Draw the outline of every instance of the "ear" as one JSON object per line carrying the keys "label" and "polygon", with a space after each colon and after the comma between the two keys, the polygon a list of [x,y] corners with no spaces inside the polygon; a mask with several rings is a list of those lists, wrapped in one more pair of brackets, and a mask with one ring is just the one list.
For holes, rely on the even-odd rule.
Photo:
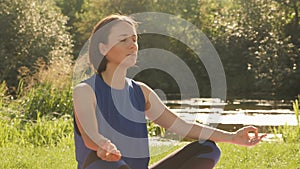
{"label": "ear", "polygon": [[99,43],[98,49],[99,47],[99,51],[104,57],[108,52],[108,46],[103,43]]}

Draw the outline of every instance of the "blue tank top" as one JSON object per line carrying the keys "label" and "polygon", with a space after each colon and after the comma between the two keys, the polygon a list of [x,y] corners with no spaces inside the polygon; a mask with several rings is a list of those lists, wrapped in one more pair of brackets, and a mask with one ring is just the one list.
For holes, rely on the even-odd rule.
{"label": "blue tank top", "polygon": [[[112,88],[105,83],[99,75],[94,75],[83,82],[91,86],[95,93],[97,103],[96,110],[96,114],[98,125],[98,132],[115,144],[122,155],[122,159],[133,169],[148,169],[149,158],[148,135],[145,116],[145,101],[143,93],[139,85],[134,80],[126,78],[126,84],[124,89],[118,90]],[[87,155],[91,150],[85,146],[82,138],[78,132],[75,132],[75,137],[76,159],[78,162],[78,167],[82,165]],[[78,130],[75,122],[75,131]]]}

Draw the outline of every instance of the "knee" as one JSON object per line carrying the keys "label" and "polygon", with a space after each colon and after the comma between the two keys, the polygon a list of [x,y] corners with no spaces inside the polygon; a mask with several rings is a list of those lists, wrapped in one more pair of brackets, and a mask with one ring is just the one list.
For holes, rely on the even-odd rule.
{"label": "knee", "polygon": [[221,155],[221,151],[219,147],[217,146],[215,142],[208,140],[206,141],[199,141],[199,144],[203,145],[201,146],[209,147],[210,150],[212,150],[208,153],[200,155],[201,156],[204,158],[208,158],[213,160],[215,163],[216,164],[219,160]]}

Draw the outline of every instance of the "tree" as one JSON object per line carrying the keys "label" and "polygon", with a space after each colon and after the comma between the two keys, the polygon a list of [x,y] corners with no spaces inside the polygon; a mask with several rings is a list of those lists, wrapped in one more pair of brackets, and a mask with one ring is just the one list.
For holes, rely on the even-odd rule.
{"label": "tree", "polygon": [[[201,2],[190,0],[180,0],[172,1],[173,7],[170,7],[170,1],[166,0],[161,1],[149,0],[138,1],[130,0],[126,1],[116,0],[100,0],[102,1],[87,0],[83,6],[82,13],[80,13],[78,21],[76,24],[77,29],[82,38],[83,39],[78,39],[81,43],[83,45],[90,35],[91,30],[96,23],[104,16],[115,13],[127,14],[132,14],[142,12],[162,12],[178,16],[190,22],[199,27],[205,24],[206,19],[204,14],[200,13],[200,5],[204,4],[209,5],[205,1]],[[142,34],[139,41],[140,49],[151,48],[159,48],[173,53],[180,57],[193,71],[201,89],[201,94],[208,96],[210,95],[210,86],[207,73],[203,65],[199,66],[201,61],[199,59],[191,49],[177,39],[160,35],[152,34]],[[153,88],[162,88],[169,92],[177,92],[177,85],[166,81],[166,75],[159,71],[155,70],[148,70],[151,72],[143,72],[148,76],[137,76],[136,78],[149,84],[151,83]],[[153,17],[150,23],[155,23],[161,27],[165,27],[166,31],[176,31],[175,35],[179,33],[189,39],[189,42],[195,41],[200,42],[192,36],[194,34],[184,34],[189,28],[182,27],[179,23],[177,27],[172,27],[166,23],[158,22],[160,18]],[[153,79],[156,79],[157,83],[153,84]]]}
{"label": "tree", "polygon": [[[78,34],[76,41],[81,42],[81,48],[90,35],[93,27],[100,19],[107,15],[115,13],[128,14],[143,12],[162,12],[178,16],[192,23],[205,33],[212,42],[218,52],[224,67],[228,84],[228,95],[235,97],[272,97],[275,95],[295,96],[295,92],[300,92],[298,88],[300,78],[299,67],[300,61],[299,36],[299,5],[300,1],[294,0],[240,0],[236,1],[232,0],[221,1],[217,0],[174,0],[171,7],[169,0],[147,0],[137,1],[129,0],[125,1],[119,0],[86,0],[75,24]],[[202,79],[207,79],[207,74],[204,67],[199,65],[201,62],[189,48],[178,40],[158,35],[148,34],[150,35],[142,35],[139,41],[141,49],[146,48],[160,48],[174,53],[187,63],[196,75],[197,79],[204,91],[209,93],[209,82]],[[148,73],[147,76],[139,76],[140,80],[144,80],[156,78],[160,82],[167,78],[154,77],[158,72],[153,73]],[[180,32],[185,35],[185,28],[179,26],[175,28],[170,27],[166,24],[168,31],[175,31]],[[158,83],[167,88],[176,88],[173,86],[162,83]],[[193,34],[188,37],[193,42]],[[160,18],[153,18],[154,21]]]}
{"label": "tree", "polygon": [[9,87],[13,90],[18,84],[18,80],[26,76],[30,76],[37,72],[40,66],[36,65],[37,60],[42,61],[46,64],[46,68],[50,63],[65,59],[70,59],[71,57],[72,42],[66,26],[67,18],[61,14],[60,10],[55,5],[52,1],[48,0],[44,1],[32,0],[2,0],[0,6],[1,6],[0,17],[1,30],[0,31],[0,56],[1,60],[0,65],[0,81],[6,81]]}
{"label": "tree", "polygon": [[295,71],[295,65],[299,59],[299,51],[291,36],[285,34],[285,28],[290,21],[287,14],[290,9],[286,7],[285,8],[283,3],[279,3],[274,0],[240,0],[234,3],[236,4],[224,15],[218,15],[215,24],[224,34],[220,37],[228,45],[233,44],[237,45],[230,48],[240,55],[245,59],[243,65],[254,74],[256,80],[255,87],[265,94],[270,93],[269,97],[280,93],[280,91],[285,84],[285,79],[290,79]]}
{"label": "tree", "polygon": [[84,1],[85,0],[67,0],[69,1],[61,0],[55,0],[56,4],[61,10],[63,15],[68,17],[67,23],[66,26],[69,27],[68,31],[72,37],[74,44],[73,55],[77,56],[79,52],[80,48],[82,44],[77,44],[80,42],[76,40],[79,39],[76,27],[75,28],[75,23],[76,23],[78,19],[78,15],[82,12],[82,8]]}

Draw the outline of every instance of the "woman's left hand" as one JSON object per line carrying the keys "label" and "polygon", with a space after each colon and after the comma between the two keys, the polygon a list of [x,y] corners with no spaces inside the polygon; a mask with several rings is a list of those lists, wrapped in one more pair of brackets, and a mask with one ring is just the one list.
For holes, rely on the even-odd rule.
{"label": "woman's left hand", "polygon": [[98,147],[97,152],[97,156],[103,160],[111,162],[114,161],[119,161],[121,158],[121,154],[120,152],[114,144],[109,140],[108,140],[100,147]]}
{"label": "woman's left hand", "polygon": [[[232,143],[244,146],[253,146],[259,143],[267,134],[264,134],[259,136],[258,133],[258,129],[255,127],[251,126],[247,126],[240,129],[233,133],[232,139]],[[254,133],[254,136],[250,136],[249,133],[252,132]]]}

